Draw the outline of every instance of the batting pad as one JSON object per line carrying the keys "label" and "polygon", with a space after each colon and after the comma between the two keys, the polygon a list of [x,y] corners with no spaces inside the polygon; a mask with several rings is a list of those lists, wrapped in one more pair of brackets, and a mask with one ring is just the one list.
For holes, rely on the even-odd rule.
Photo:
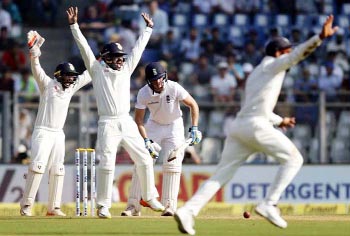
{"label": "batting pad", "polygon": [[65,172],[65,169],[63,164],[58,164],[60,165],[53,165],[51,169],[49,175],[49,192],[48,211],[50,212],[54,210],[56,208],[60,208],[61,202],[63,185]]}
{"label": "batting pad", "polygon": [[163,174],[162,193],[162,197],[161,202],[166,208],[170,208],[175,211],[176,211],[177,207],[177,199],[179,191],[180,182],[181,174],[180,172],[164,172]]}
{"label": "batting pad", "polygon": [[29,170],[25,178],[26,178],[26,182],[23,197],[21,202],[21,206],[23,206],[27,205],[32,206],[34,202],[40,183],[43,176],[43,174],[42,173],[38,173],[31,170]]}

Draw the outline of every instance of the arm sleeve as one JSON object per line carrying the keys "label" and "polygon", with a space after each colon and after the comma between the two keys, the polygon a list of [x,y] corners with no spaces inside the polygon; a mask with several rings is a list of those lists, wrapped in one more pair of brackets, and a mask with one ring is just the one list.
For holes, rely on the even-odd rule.
{"label": "arm sleeve", "polygon": [[91,77],[88,71],[86,69],[82,74],[78,76],[76,84],[75,88],[74,86],[75,92],[79,90],[81,88],[87,84],[91,82]]}
{"label": "arm sleeve", "polygon": [[289,69],[291,67],[311,54],[317,47],[321,45],[322,41],[317,34],[305,42],[301,44],[294,49],[293,49],[291,53],[285,54],[275,59],[274,63],[269,64],[266,68],[267,70],[275,72],[275,73]]}
{"label": "arm sleeve", "polygon": [[283,118],[276,114],[272,112],[269,117],[269,119],[272,124],[277,126],[281,124],[283,120]]}
{"label": "arm sleeve", "polygon": [[70,24],[70,28],[75,41],[79,49],[84,62],[85,66],[90,73],[92,72],[92,68],[93,66],[97,61],[94,54],[89,45],[86,39],[83,34],[82,34],[78,24],[76,23],[71,25]]}
{"label": "arm sleeve", "polygon": [[152,28],[148,27],[146,27],[146,28],[140,36],[137,41],[131,53],[126,62],[127,67],[128,66],[130,74],[134,71],[141,58],[143,52],[149,40],[152,33]]}
{"label": "arm sleeve", "polygon": [[145,109],[147,108],[147,104],[144,98],[144,95],[143,97],[140,89],[137,95],[137,99],[135,104],[135,108],[140,109]]}
{"label": "arm sleeve", "polygon": [[39,88],[41,94],[44,91],[46,86],[47,86],[51,79],[52,78],[48,77],[42,68],[38,57],[34,57],[36,58],[31,58],[31,68],[33,75],[34,78]]}
{"label": "arm sleeve", "polygon": [[187,98],[189,94],[180,84],[176,83],[177,91],[178,99],[179,101],[183,100]]}

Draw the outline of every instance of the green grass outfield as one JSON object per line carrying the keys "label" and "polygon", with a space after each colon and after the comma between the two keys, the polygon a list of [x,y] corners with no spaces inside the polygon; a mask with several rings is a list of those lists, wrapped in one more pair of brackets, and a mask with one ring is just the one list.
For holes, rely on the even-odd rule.
{"label": "green grass outfield", "polygon": [[[122,217],[118,216],[111,219],[105,219],[74,217],[51,218],[45,217],[22,217],[18,216],[8,217],[0,216],[0,235],[180,235],[173,217],[148,216],[134,217]],[[253,215],[248,220],[238,216],[226,217],[214,216],[216,217],[201,216],[196,219],[196,225],[197,235],[216,235],[220,236],[225,235],[236,236],[323,236],[341,236],[350,235],[350,216],[346,215],[338,216],[286,216],[289,225],[287,229],[280,229],[272,225],[257,215]]]}

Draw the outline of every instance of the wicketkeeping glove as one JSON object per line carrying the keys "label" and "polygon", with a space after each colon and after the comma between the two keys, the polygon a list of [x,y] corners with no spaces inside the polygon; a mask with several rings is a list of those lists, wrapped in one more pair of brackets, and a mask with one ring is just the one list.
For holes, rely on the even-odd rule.
{"label": "wicketkeeping glove", "polygon": [[144,139],[146,149],[148,150],[150,154],[153,159],[158,159],[159,155],[159,153],[161,149],[160,145],[147,138]]}
{"label": "wicketkeeping glove", "polygon": [[37,31],[34,31],[32,30],[27,33],[27,41],[28,47],[30,51],[30,56],[33,57],[38,57],[41,55],[41,51],[40,48],[44,42],[46,40],[38,34]]}
{"label": "wicketkeeping glove", "polygon": [[197,126],[192,126],[189,130],[190,134],[190,138],[192,138],[191,144],[190,144],[191,146],[196,144],[200,143],[200,142],[202,139],[202,135],[201,131],[199,131]]}

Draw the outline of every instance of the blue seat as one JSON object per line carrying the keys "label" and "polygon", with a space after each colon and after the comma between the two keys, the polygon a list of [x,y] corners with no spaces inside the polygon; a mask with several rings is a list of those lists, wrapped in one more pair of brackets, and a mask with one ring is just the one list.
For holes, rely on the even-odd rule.
{"label": "blue seat", "polygon": [[244,14],[235,14],[233,18],[233,24],[236,26],[242,26],[240,27],[245,26],[245,27],[249,25],[250,25],[249,19],[248,15]]}
{"label": "blue seat", "polygon": [[197,28],[207,27],[209,23],[208,17],[204,14],[196,14],[192,16],[192,26],[196,27]]}
{"label": "blue seat", "polygon": [[228,16],[226,14],[218,13],[213,16],[213,20],[212,25],[215,26],[226,26],[230,24]]}
{"label": "blue seat", "polygon": [[275,14],[274,21],[274,25],[278,27],[287,27],[291,25],[291,19],[289,15],[285,14],[277,14],[276,16]]}
{"label": "blue seat", "polygon": [[349,16],[343,15],[338,15],[337,18],[337,24],[340,28],[344,28],[344,29],[349,27],[350,26],[349,21]]}
{"label": "blue seat", "polygon": [[268,27],[271,23],[269,15],[265,14],[256,14],[254,17],[254,25],[258,27]]}
{"label": "blue seat", "polygon": [[244,34],[242,28],[238,26],[230,26],[229,29],[228,36],[227,40],[231,42],[236,46],[243,46],[244,40]]}
{"label": "blue seat", "polygon": [[175,26],[184,26],[189,25],[189,20],[188,15],[180,13],[176,13],[172,18],[172,25]]}
{"label": "blue seat", "polygon": [[350,15],[350,3],[343,3],[341,9],[341,14]]}

